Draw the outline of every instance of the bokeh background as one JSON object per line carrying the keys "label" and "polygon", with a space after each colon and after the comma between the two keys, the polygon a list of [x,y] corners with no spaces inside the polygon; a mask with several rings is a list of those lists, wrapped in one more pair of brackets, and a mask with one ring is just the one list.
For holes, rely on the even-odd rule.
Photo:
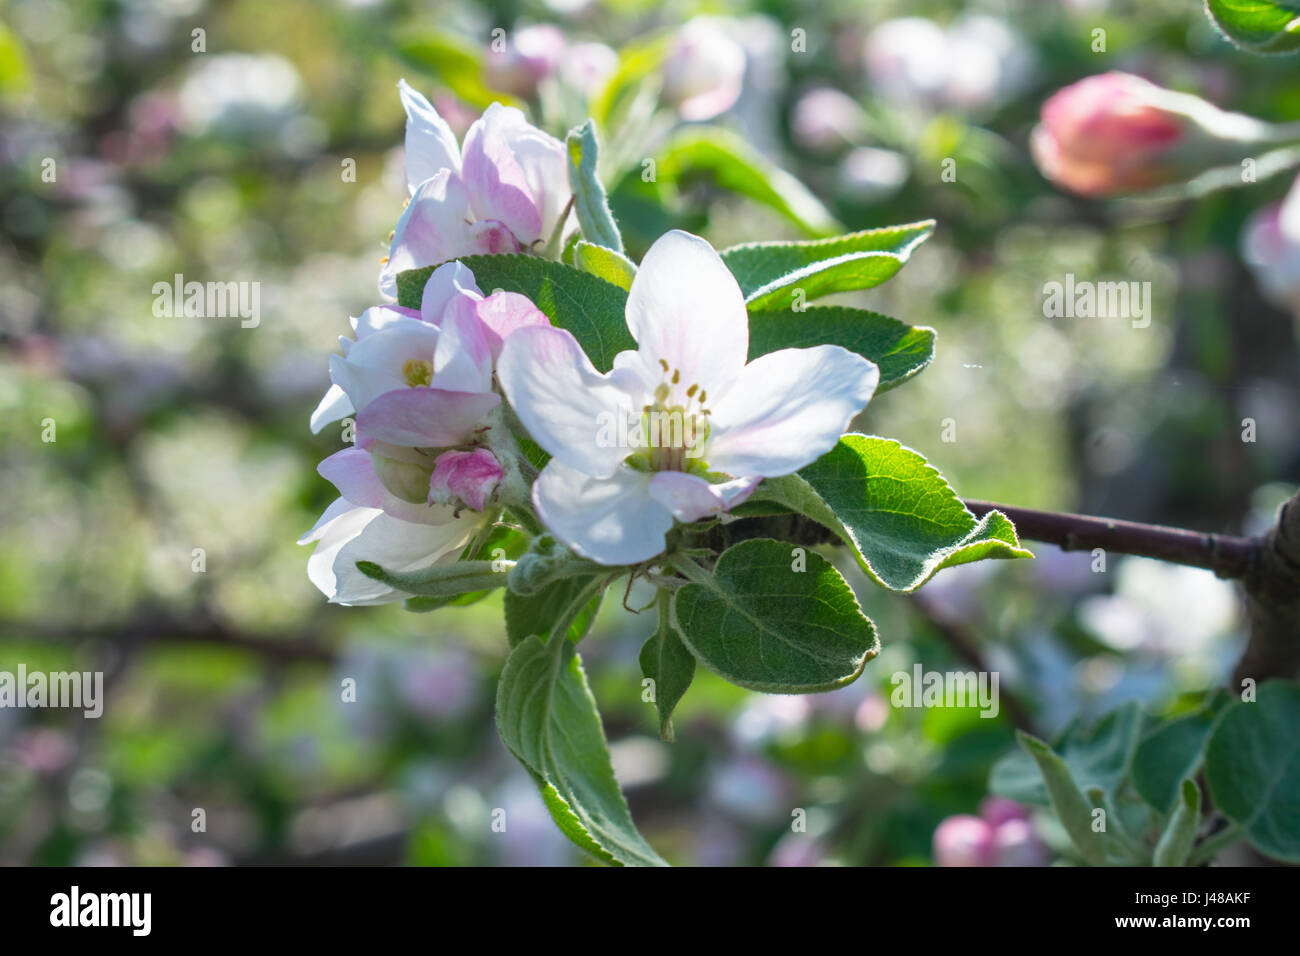
{"label": "bokeh background", "polygon": [[[328,606],[308,581],[299,537],[334,495],[314,466],[342,443],[334,428],[312,437],[306,419],[327,384],[326,356],[376,294],[377,265],[404,198],[397,79],[407,77],[462,131],[488,101],[507,92],[561,137],[630,42],[708,14],[723,26],[692,48],[699,65],[743,64],[740,98],[710,120],[804,181],[848,229],[936,217],[939,229],[892,283],[850,300],[939,331],[937,359],[917,380],[872,402],[860,425],[923,451],[964,496],[1232,532],[1259,530],[1300,479],[1296,325],[1285,303],[1296,278],[1276,274],[1267,301],[1242,251],[1251,226],[1287,192],[1288,174],[1189,202],[1107,203],[1075,199],[1042,180],[1025,145],[1043,100],[1061,86],[1106,69],[1126,69],[1271,121],[1300,119],[1300,76],[1288,58],[1251,58],[1222,42],[1192,0],[1048,0],[698,3],[693,0],[563,0],[444,4],[388,0],[4,0],[0,23],[0,669],[105,670],[109,698],[99,721],[58,711],[0,710],[0,864],[579,864],[492,726],[492,692],[505,652],[498,599],[433,615]],[[641,829],[673,862],[704,864],[933,864],[936,826],[981,805],[991,762],[1012,744],[1009,696],[1041,734],[1136,697],[1161,714],[1227,677],[1243,639],[1234,588],[1207,573],[1112,556],[1104,574],[1084,555],[1037,546],[1038,561],[948,569],[911,599],[851,578],[886,645],[860,682],[828,696],[786,697],[745,693],[702,671],[678,711],[676,744],[660,743],[635,658],[654,615],[629,616],[611,599],[583,647],[620,776]],[[804,235],[792,220],[687,168],[644,184],[635,153],[626,179],[608,185],[635,258],[667,227],[695,230],[716,244]],[[966,669],[972,650],[1002,675],[1003,716],[985,721],[972,709],[891,709],[889,677],[897,671]],[[1152,282],[1153,322],[1044,318],[1042,286],[1065,276]],[[152,286],[178,272],[190,280],[260,281],[262,322],[154,316]],[[643,154],[695,119],[665,74],[657,127]],[[1041,820],[1008,851],[1020,862],[1046,862],[1056,835]],[[340,702],[343,678],[358,680],[358,702]],[[505,30],[507,54],[491,53],[493,28]],[[807,832],[791,832],[793,808],[806,810]],[[506,809],[507,832],[491,831],[493,809]],[[1242,441],[1242,419],[1256,421],[1256,441]]]}

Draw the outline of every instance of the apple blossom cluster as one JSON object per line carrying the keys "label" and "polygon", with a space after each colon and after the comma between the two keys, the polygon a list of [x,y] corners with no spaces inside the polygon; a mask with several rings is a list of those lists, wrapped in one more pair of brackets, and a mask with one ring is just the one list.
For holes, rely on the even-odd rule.
{"label": "apple blossom cluster", "polygon": [[[517,292],[484,293],[461,257],[507,253],[556,258],[576,224],[564,144],[528,123],[518,109],[493,103],[459,143],[430,102],[403,81],[398,89],[407,114],[406,167],[410,199],[397,224],[379,280],[381,294],[396,298],[399,273],[433,265],[417,309],[382,303],[364,311],[329,363],[331,386],[310,420],[314,432],[343,417],[354,417],[354,445],[327,457],[318,469],[341,495],[299,543],[316,543],[307,567],[312,581],[332,602],[355,605],[391,602],[410,595],[357,569],[360,561],[404,574],[455,561],[509,509],[514,521],[547,529],[574,554],[603,566],[634,566],[663,554],[674,526],[718,517],[746,500],[762,480],[793,474],[829,451],[872,397],[880,371],[870,360],[834,344],[776,350],[748,362],[749,322],[742,288],[708,242],[679,230],[667,233],[651,246],[628,290],[625,323],[638,348],[617,354],[610,372],[599,373],[571,331],[555,327],[536,304]],[[519,438],[536,444],[550,457],[539,473],[519,449]]]}

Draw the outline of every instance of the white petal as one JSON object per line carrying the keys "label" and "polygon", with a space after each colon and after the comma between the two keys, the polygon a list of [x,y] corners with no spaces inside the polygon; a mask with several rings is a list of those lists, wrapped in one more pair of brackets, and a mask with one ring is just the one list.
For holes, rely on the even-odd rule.
{"label": "white petal", "polygon": [[[308,560],[307,570],[309,579],[331,602],[335,601],[337,590],[337,582],[334,570],[334,564],[340,550],[350,541],[357,537],[371,520],[382,513],[379,509],[350,506],[345,500],[339,498],[326,512],[316,527],[300,543],[315,539],[320,541]],[[325,518],[333,513],[333,517],[326,523]]]}
{"label": "white petal", "polygon": [[372,561],[390,572],[413,571],[430,566],[444,559],[453,560],[482,522],[482,515],[465,511],[460,519],[439,525],[412,524],[382,513],[372,516],[355,536],[343,543],[336,553],[332,569],[336,584],[331,602],[350,605],[380,604],[402,599],[407,595],[361,573],[355,566],[358,561]]}
{"label": "white petal", "polygon": [[534,484],[533,501],[542,522],[568,547],[576,553],[601,564],[618,565],[639,563],[660,554],[665,548],[665,534],[673,525],[673,516],[649,495],[650,474],[623,468],[606,478],[592,478],[553,459],[544,469]]}
{"label": "white petal", "polygon": [[786,349],[764,355],[747,365],[731,389],[709,402],[713,413],[710,422],[712,429],[704,454],[710,468],[732,475],[775,477],[790,474],[822,456],[834,446],[855,415],[868,403],[879,381],[879,368],[864,358],[838,346],[822,345],[805,349]]}
{"label": "white petal", "polygon": [[310,426],[312,434],[318,434],[328,423],[336,421],[353,413],[354,409],[345,392],[336,384],[331,384],[321,401],[311,415]]}
{"label": "white petal", "polygon": [[455,296],[462,293],[470,293],[479,298],[483,296],[471,270],[458,260],[440,265],[430,276],[423,291],[420,313],[424,319],[436,325],[440,323],[443,312]]}
{"label": "white petal", "polygon": [[633,450],[619,438],[628,434],[632,423],[639,420],[640,408],[634,404],[635,399],[611,377],[598,374],[573,336],[566,330],[534,325],[514,331],[505,341],[496,373],[509,401],[532,438],[554,458],[594,478],[610,476]]}
{"label": "white petal", "polygon": [[458,174],[460,169],[460,152],[453,132],[427,99],[403,80],[399,80],[399,92],[407,117],[405,140],[405,161],[409,189],[413,193],[420,183],[434,176],[445,167]]}
{"label": "white petal", "polygon": [[341,497],[330,504],[310,530],[298,539],[297,544],[302,545],[319,540],[325,532],[328,525],[344,513],[352,509],[353,505],[345,499]]}
{"label": "white petal", "polygon": [[748,352],[748,319],[740,287],[719,256],[705,240],[675,229],[658,239],[646,254],[629,291],[626,309],[628,327],[651,367],[661,360],[680,372],[682,390],[695,383],[712,394],[720,394],[743,368]]}
{"label": "white petal", "polygon": [[744,477],[713,484],[699,476],[675,471],[663,471],[655,474],[650,482],[649,493],[679,520],[688,523],[725,512],[747,499],[761,481],[759,477]]}
{"label": "white petal", "polygon": [[[421,320],[421,312],[392,305],[381,305],[366,309],[359,318],[351,319],[357,340],[384,329],[403,318]],[[344,346],[345,356],[353,343],[341,338],[341,343],[348,343]]]}
{"label": "white petal", "polygon": [[433,362],[439,331],[430,324],[416,319],[400,317],[379,331],[371,333],[355,343],[346,357],[330,355],[331,379],[346,393],[356,411],[360,413],[374,398],[391,391],[408,387],[404,372],[405,362],[410,361]]}

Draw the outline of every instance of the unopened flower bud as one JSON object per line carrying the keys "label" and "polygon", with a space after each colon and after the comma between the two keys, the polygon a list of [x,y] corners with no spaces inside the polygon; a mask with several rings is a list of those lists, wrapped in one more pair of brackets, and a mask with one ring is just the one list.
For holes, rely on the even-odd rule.
{"label": "unopened flower bud", "polygon": [[677,108],[683,119],[698,121],[711,119],[731,108],[740,96],[746,63],[745,52],[728,32],[726,22],[712,17],[697,17],[682,26],[675,36],[663,70],[663,93],[665,100]]}
{"label": "unopened flower bud", "polygon": [[954,815],[943,820],[936,829],[933,838],[933,857],[936,865],[946,867],[965,867],[990,865],[993,829],[986,821],[971,815]]}
{"label": "unopened flower bud", "polygon": [[1043,104],[1040,123],[1031,135],[1031,148],[1037,165],[1045,177],[1064,188],[1083,196],[1098,197],[1133,192],[1187,181],[1215,167],[1237,162],[1257,147],[1279,144],[1277,131],[1268,124],[1242,114],[1226,112],[1193,95],[1171,91],[1136,76],[1118,71],[1088,77],[1057,92]]}
{"label": "unopened flower bud", "polygon": [[504,51],[488,53],[484,66],[485,77],[490,87],[520,96],[529,97],[535,93],[540,82],[555,73],[564,54],[566,44],[563,32],[552,24],[539,24],[518,29],[508,38]]}
{"label": "unopened flower bud", "polygon": [[482,511],[502,478],[503,471],[496,457],[489,451],[480,448],[472,451],[446,451],[437,458],[430,481],[429,503],[456,506],[462,504],[476,511]]}

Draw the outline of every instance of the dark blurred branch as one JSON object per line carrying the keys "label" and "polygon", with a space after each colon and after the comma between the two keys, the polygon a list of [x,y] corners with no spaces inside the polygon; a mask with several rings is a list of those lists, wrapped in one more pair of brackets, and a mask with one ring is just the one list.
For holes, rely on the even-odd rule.
{"label": "dark blurred branch", "polygon": [[246,651],[280,663],[304,661],[330,665],[337,660],[336,651],[317,642],[312,630],[294,636],[279,637],[250,634],[211,620],[184,620],[173,617],[158,617],[145,613],[133,620],[107,626],[61,625],[44,622],[0,620],[0,633],[10,640],[32,637],[44,640],[73,643],[101,640],[126,649],[135,649],[143,646],[188,643],[215,645]]}
{"label": "dark blurred branch", "polygon": [[1199,532],[1114,519],[1034,510],[976,500],[966,500],[965,504],[978,518],[993,510],[999,510],[1012,521],[1020,537],[1054,544],[1066,551],[1101,549],[1106,551],[1141,556],[1211,570],[1223,578],[1243,578],[1252,570],[1261,546],[1260,541],[1246,537]]}
{"label": "dark blurred branch", "polygon": [[[922,593],[918,592],[911,595],[911,606],[922,619],[937,631],[944,640],[968,663],[978,671],[987,673],[990,669],[980,650],[979,642],[966,626],[965,622],[950,614]],[[1018,729],[1035,736],[1041,736],[1028,711],[1017,696],[999,682],[998,693],[1000,705],[1013,725]]]}
{"label": "dark blurred branch", "polygon": [[1241,679],[1250,678],[1260,681],[1272,677],[1295,678],[1300,671],[1300,492],[1282,506],[1276,526],[1258,540],[1257,560],[1243,580],[1251,638],[1233,676],[1239,688]]}

